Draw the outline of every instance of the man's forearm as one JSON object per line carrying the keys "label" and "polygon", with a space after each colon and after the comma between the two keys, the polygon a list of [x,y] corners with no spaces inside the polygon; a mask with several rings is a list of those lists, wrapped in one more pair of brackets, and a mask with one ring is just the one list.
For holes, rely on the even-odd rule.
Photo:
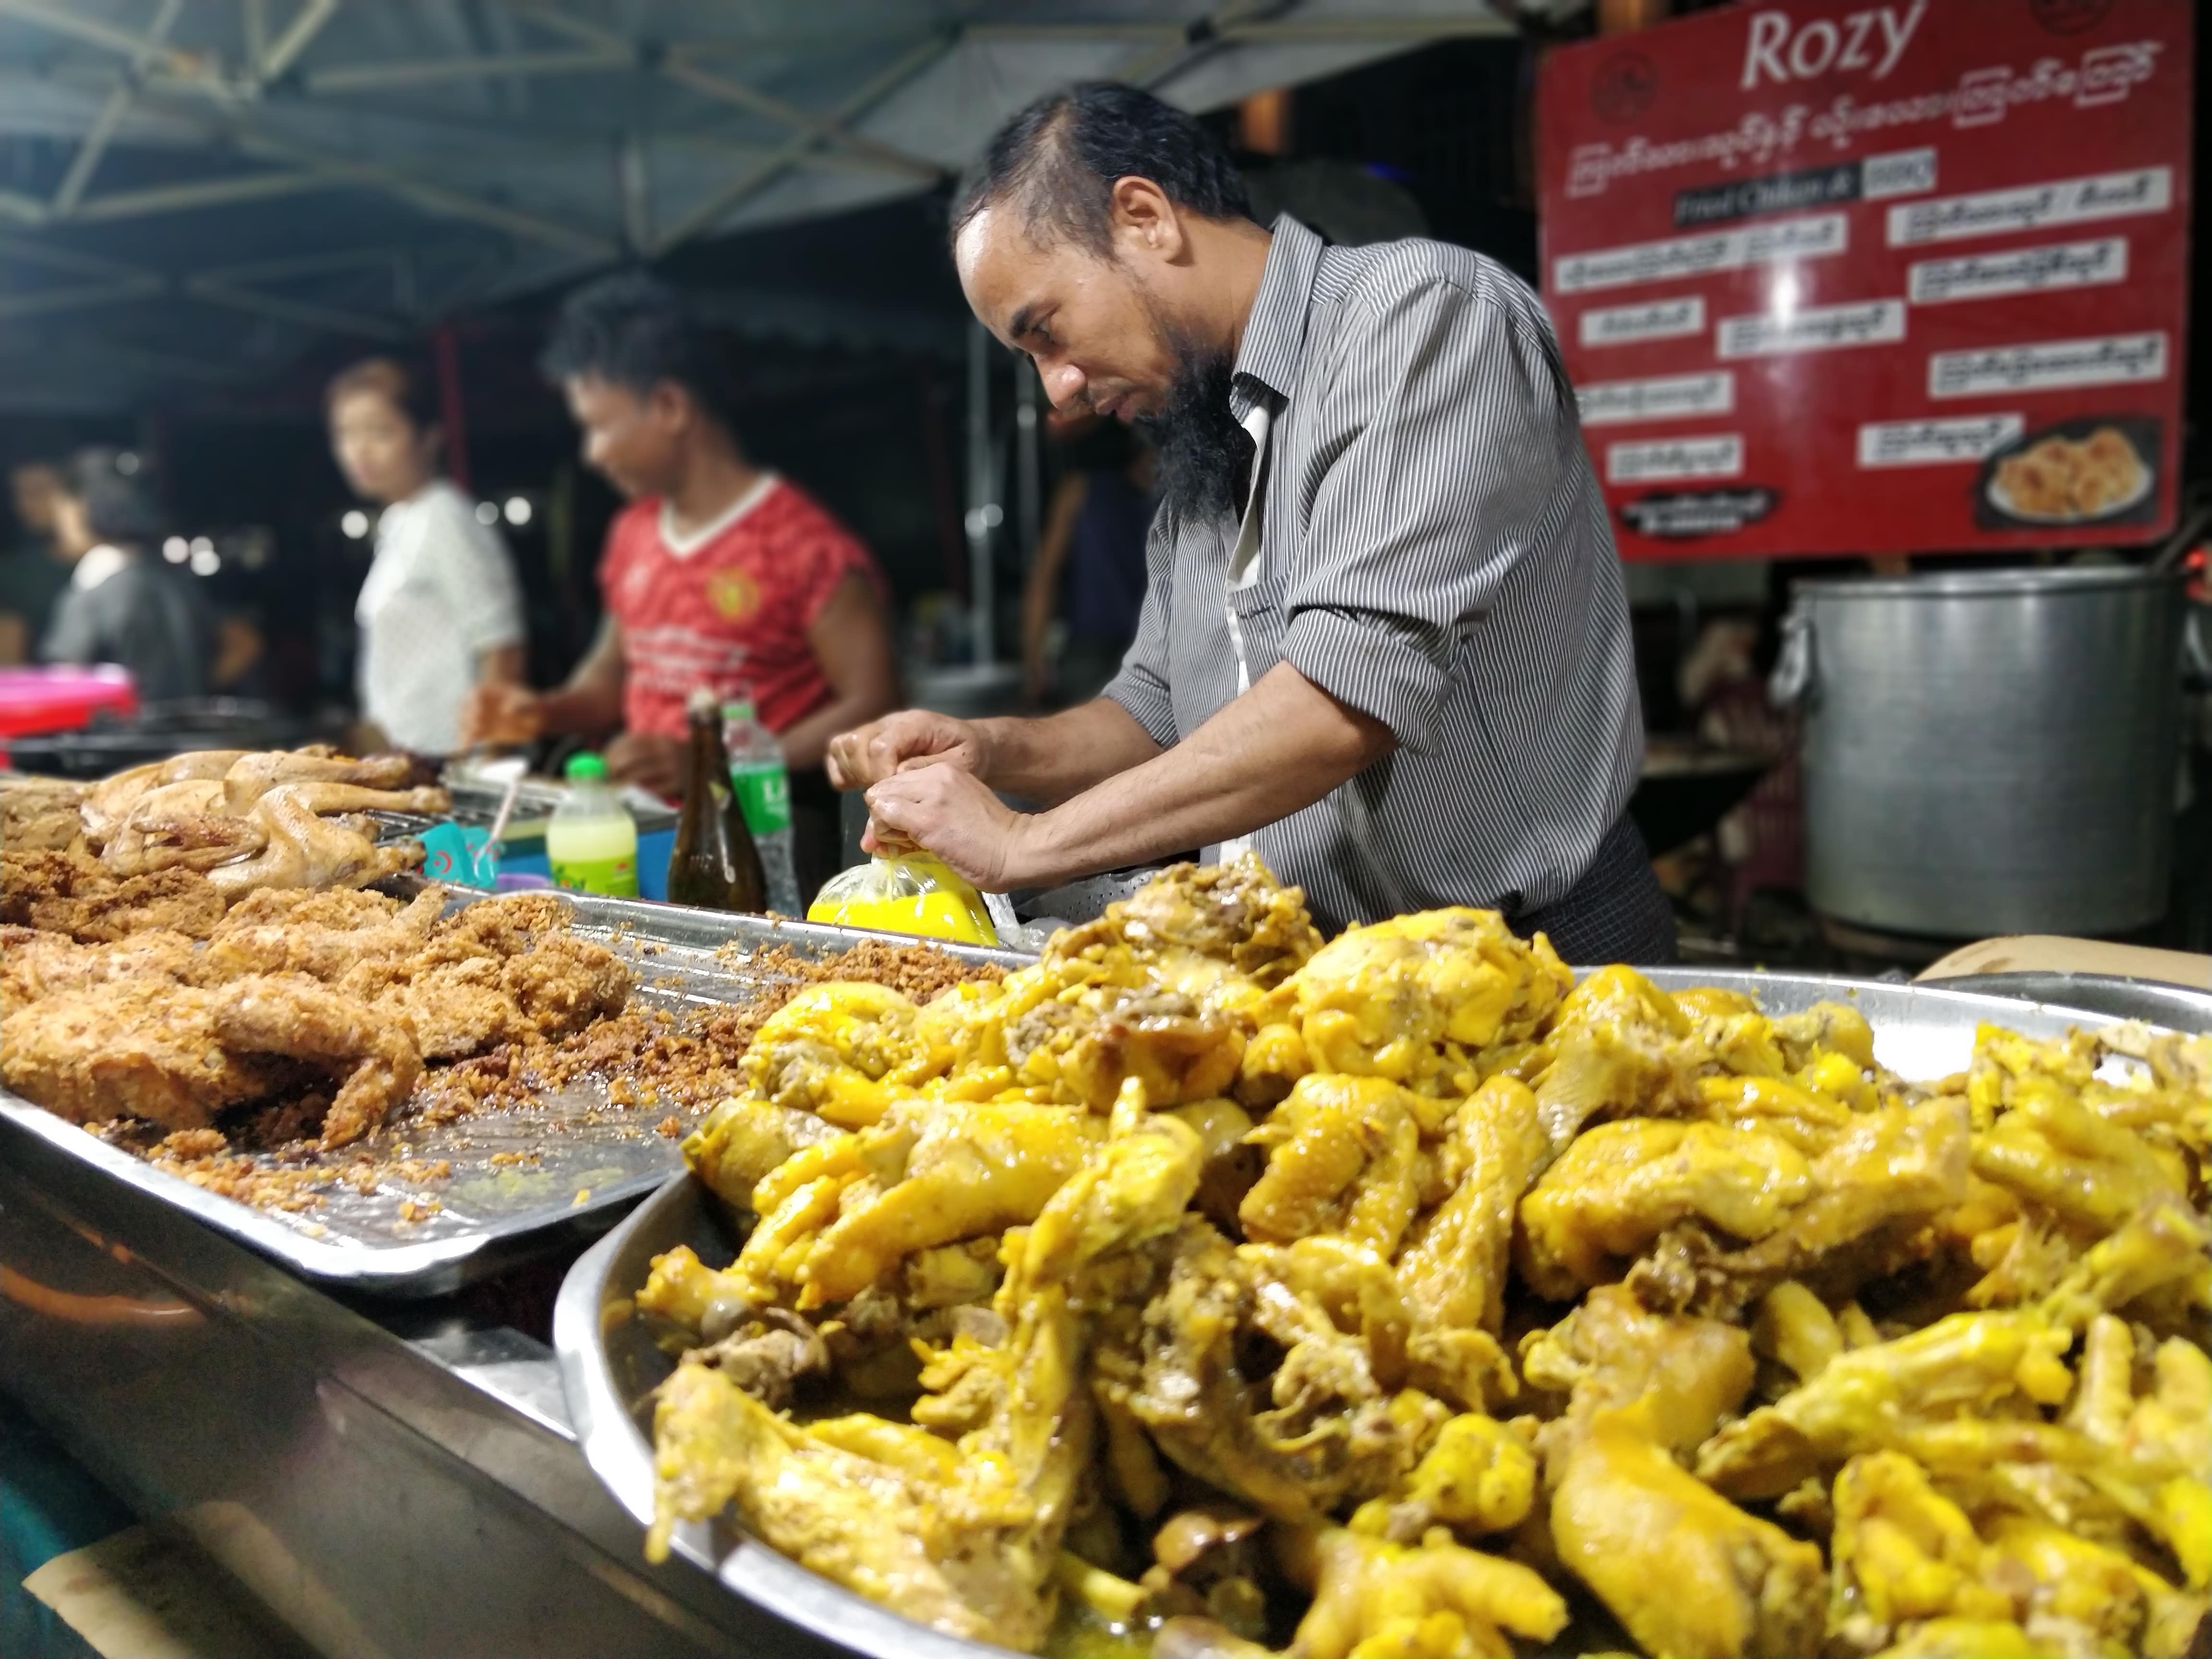
{"label": "man's forearm", "polygon": [[975,722],[986,738],[988,763],[982,780],[993,787],[1048,806],[1064,802],[1163,753],[1158,744],[1118,702],[1102,697],[1044,719],[994,719]]}
{"label": "man's forearm", "polygon": [[544,694],[539,705],[543,727],[547,732],[589,736],[612,731],[620,725],[623,715],[622,686],[618,679],[611,684],[596,677],[575,678],[564,687]]}
{"label": "man's forearm", "polygon": [[1279,665],[1185,740],[1024,822],[1013,877],[1024,884],[1048,883],[1129,865],[1251,832],[1310,805],[1393,750],[1395,739],[1380,722],[1344,707],[1286,665]]}

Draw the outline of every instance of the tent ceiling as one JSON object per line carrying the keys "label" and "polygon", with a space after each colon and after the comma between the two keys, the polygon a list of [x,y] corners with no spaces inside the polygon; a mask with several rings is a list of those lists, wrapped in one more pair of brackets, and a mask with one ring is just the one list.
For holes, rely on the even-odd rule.
{"label": "tent ceiling", "polygon": [[[1124,78],[1195,110],[1217,107],[1257,89],[1307,81],[1442,37],[1504,33],[1509,25],[1477,0],[0,0],[0,408],[111,407],[263,379],[325,337],[402,340],[452,313],[629,258],[657,258],[699,237],[842,211],[940,185],[1023,101],[1073,78]],[[775,290],[777,273],[763,270],[753,290]]]}

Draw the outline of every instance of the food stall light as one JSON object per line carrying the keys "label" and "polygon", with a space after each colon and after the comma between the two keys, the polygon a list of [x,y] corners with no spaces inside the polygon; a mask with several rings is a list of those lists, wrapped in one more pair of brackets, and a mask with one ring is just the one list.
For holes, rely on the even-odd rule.
{"label": "food stall light", "polygon": [[187,542],[182,537],[172,536],[163,541],[161,550],[166,560],[172,563],[183,563],[187,557],[190,550]]}
{"label": "food stall light", "polygon": [[1773,318],[1785,324],[1793,319],[1798,310],[1802,295],[1801,287],[1795,270],[1784,270],[1776,277],[1770,289],[1769,307]]}
{"label": "food stall light", "polygon": [[190,556],[190,568],[197,576],[211,576],[220,569],[222,562],[219,555],[210,547],[204,549],[195,549]]}
{"label": "food stall light", "polygon": [[480,523],[488,526],[495,525],[499,521],[500,511],[496,503],[488,501],[477,502],[475,511],[476,516]]}
{"label": "food stall light", "polygon": [[198,556],[211,555],[214,551],[214,544],[211,539],[205,536],[198,536],[191,540],[188,550],[197,561]]}
{"label": "food stall light", "polygon": [[349,539],[360,540],[368,534],[369,522],[367,514],[358,509],[349,509],[343,514],[339,522],[342,533]]}
{"label": "food stall light", "polygon": [[504,504],[504,515],[508,524],[518,528],[528,526],[532,517],[532,509],[530,502],[524,497],[518,495],[508,498]]}
{"label": "food stall light", "polygon": [[125,477],[134,476],[139,471],[141,464],[140,459],[134,452],[124,451],[115,456],[115,468],[118,472]]}

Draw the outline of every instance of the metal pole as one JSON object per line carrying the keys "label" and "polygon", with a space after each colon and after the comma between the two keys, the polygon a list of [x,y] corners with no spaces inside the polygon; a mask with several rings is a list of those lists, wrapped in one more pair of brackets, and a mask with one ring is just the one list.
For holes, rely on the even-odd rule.
{"label": "metal pole", "polygon": [[993,554],[994,533],[1005,516],[997,495],[990,418],[991,356],[996,343],[979,321],[969,325],[967,428],[968,508],[965,523],[969,555],[969,592],[974,659],[978,665],[992,663],[996,656]]}
{"label": "metal pole", "polygon": [[1017,398],[1016,420],[1016,511],[1018,545],[1024,569],[1036,556],[1041,526],[1041,484],[1040,380],[1031,360],[1017,354],[1014,358]]}

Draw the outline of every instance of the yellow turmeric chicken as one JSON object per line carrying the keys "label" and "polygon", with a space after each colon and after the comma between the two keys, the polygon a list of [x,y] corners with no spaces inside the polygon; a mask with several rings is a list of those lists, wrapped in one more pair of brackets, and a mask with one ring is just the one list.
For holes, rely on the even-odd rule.
{"label": "yellow turmeric chicken", "polygon": [[1678,989],[1623,965],[1581,976],[1486,911],[1407,915],[1322,942],[1302,903],[1248,855],[1228,867],[1174,870],[993,987],[963,986],[920,1008],[880,987],[817,986],[761,1025],[728,1100],[685,1143],[687,1160],[736,1221],[734,1251],[660,1256],[636,1306],[684,1352],[656,1400],[657,1553],[679,1527],[724,1516],[837,1583],[956,1638],[1074,1659],[1474,1659],[1617,1650],[1697,1659],[2182,1656],[2212,1627],[2211,1042],[2132,1027],[2046,1042],[1984,1027],[1959,1075],[1909,1080],[1882,1068],[1869,1023],[1846,1001],[1771,1011],[1739,989]]}

